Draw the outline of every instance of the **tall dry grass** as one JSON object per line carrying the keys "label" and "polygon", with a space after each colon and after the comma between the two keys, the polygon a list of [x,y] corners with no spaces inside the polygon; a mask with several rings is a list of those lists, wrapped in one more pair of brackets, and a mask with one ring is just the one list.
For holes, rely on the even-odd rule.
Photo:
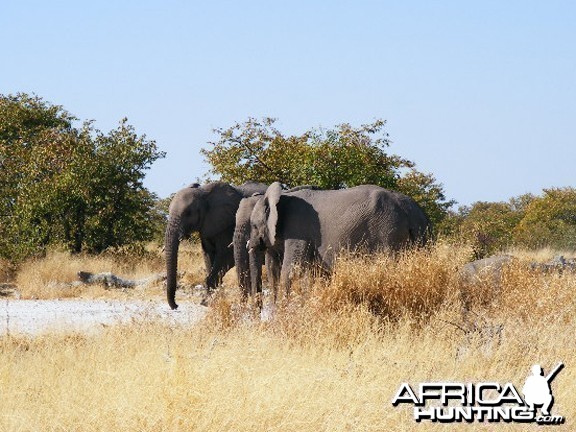
{"label": "tall dry grass", "polygon": [[7,260],[0,258],[0,284],[4,283],[8,283],[11,282],[14,276],[14,267],[12,263],[11,263]]}
{"label": "tall dry grass", "polygon": [[[136,290],[110,290],[102,285],[78,285],[78,272],[103,273],[110,272],[124,279],[137,280],[144,279],[153,275],[165,272],[163,252],[158,246],[151,244],[146,249],[135,252],[128,250],[109,251],[97,256],[85,254],[74,255],[60,250],[51,250],[43,257],[30,259],[19,265],[12,279],[22,298],[29,299],[75,298],[80,297],[89,298],[112,297],[122,298],[137,296],[159,297],[163,295],[163,286],[161,282],[148,287],[146,291]],[[183,242],[180,249],[179,269],[180,281],[184,291],[190,292],[194,286],[203,283],[205,276],[205,272],[201,249],[198,244]],[[231,273],[226,279],[230,285],[235,283],[235,276]]]}
{"label": "tall dry grass", "polygon": [[[273,318],[262,323],[253,307],[238,305],[239,291],[232,288],[219,291],[205,320],[195,327],[172,327],[142,322],[105,329],[97,335],[55,334],[33,338],[12,336],[0,339],[0,431],[250,431],[254,430],[279,431],[542,430],[527,424],[415,424],[410,407],[393,407],[390,403],[401,382],[417,383],[431,381],[477,382],[482,381],[513,382],[520,389],[533,364],[538,363],[548,370],[561,360],[567,365],[552,384],[556,401],[553,412],[566,417],[566,423],[554,430],[575,430],[576,410],[575,297],[576,276],[533,272],[520,261],[506,268],[497,286],[484,280],[472,286],[464,285],[457,271],[470,253],[467,249],[439,245],[391,258],[383,256],[371,257],[346,256],[338,261],[333,278],[300,279],[290,300],[280,303]],[[462,313],[461,293],[473,289],[477,294],[468,311]]]}

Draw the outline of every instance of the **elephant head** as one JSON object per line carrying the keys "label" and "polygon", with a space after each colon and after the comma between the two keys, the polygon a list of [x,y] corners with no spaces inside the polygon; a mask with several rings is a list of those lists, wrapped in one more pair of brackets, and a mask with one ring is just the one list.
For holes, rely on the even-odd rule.
{"label": "elephant head", "polygon": [[276,182],[269,186],[264,195],[254,206],[250,219],[251,230],[250,241],[250,247],[264,250],[266,248],[272,247],[277,243],[278,204],[283,191],[280,183]]}
{"label": "elephant head", "polygon": [[237,188],[225,183],[216,182],[201,186],[194,184],[177,192],[171,202],[169,209],[169,219],[165,234],[165,247],[167,271],[167,299],[171,308],[176,310],[175,296],[179,242],[194,232],[198,232],[201,240],[208,274],[206,284],[209,289],[215,287],[225,272],[233,266],[233,258],[232,251],[228,246],[232,239],[235,221],[235,214],[240,201],[244,195],[241,187]]}
{"label": "elephant head", "polygon": [[262,273],[261,268],[264,260],[266,264],[268,281],[273,293],[274,302],[276,301],[277,293],[277,285],[280,279],[280,270],[282,266],[283,254],[283,244],[278,238],[278,205],[282,194],[302,189],[315,188],[312,186],[304,186],[293,189],[289,191],[283,191],[280,183],[276,182],[269,186],[264,195],[254,203],[252,212],[250,216],[250,235],[249,248],[248,252],[250,261],[250,280],[253,293],[260,292],[262,285]]}

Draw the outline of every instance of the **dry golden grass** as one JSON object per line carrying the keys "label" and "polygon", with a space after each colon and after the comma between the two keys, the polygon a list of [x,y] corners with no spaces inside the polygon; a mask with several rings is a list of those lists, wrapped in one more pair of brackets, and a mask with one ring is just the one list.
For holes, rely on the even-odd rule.
{"label": "dry golden grass", "polygon": [[[0,339],[0,431],[342,431],[477,430],[513,431],[540,430],[541,426],[521,424],[415,424],[410,407],[393,407],[390,403],[401,382],[417,383],[431,381],[477,382],[481,381],[514,382],[519,390],[534,363],[540,363],[547,371],[561,360],[567,365],[552,384],[556,401],[553,412],[566,417],[566,424],[554,430],[575,430],[576,414],[576,343],[574,339],[576,302],[574,275],[545,275],[516,264],[506,267],[499,287],[465,287],[456,272],[470,252],[466,249],[441,245],[405,254],[395,260],[385,257],[342,257],[331,279],[314,279],[309,287],[300,279],[291,300],[280,304],[273,319],[261,323],[252,307],[238,305],[239,291],[230,287],[219,292],[205,321],[191,328],[181,328],[141,322],[108,328],[96,335],[54,334],[31,338],[13,336]],[[463,289],[478,289],[478,299],[465,317],[461,312],[460,295]]]}
{"label": "dry golden grass", "polygon": [[[88,285],[76,286],[79,270],[94,273],[103,273],[110,272],[125,279],[137,280],[146,278],[152,275],[165,272],[163,253],[159,247],[151,245],[146,250],[134,255],[130,251],[108,252],[98,256],[88,255],[72,255],[67,252],[55,250],[48,252],[45,257],[30,259],[19,266],[14,282],[23,299],[86,298],[95,298],[158,297],[164,295],[162,282],[142,289],[127,289],[123,290],[109,289],[102,285]],[[205,277],[204,265],[200,245],[183,242],[180,249],[179,262],[180,284],[189,289],[203,282]],[[231,270],[224,280],[231,285],[236,283],[235,274]]]}
{"label": "dry golden grass", "polygon": [[12,264],[8,261],[1,258],[0,259],[0,284],[3,283],[7,283],[11,282],[12,278],[13,278],[14,268]]}
{"label": "dry golden grass", "polygon": [[524,261],[537,262],[543,263],[548,262],[554,258],[559,256],[563,256],[566,258],[572,258],[576,256],[576,251],[570,250],[558,250],[547,247],[535,250],[531,250],[516,248],[512,248],[505,252]]}
{"label": "dry golden grass", "polygon": [[142,260],[130,258],[123,254],[107,254],[96,257],[87,255],[71,255],[67,252],[57,251],[51,251],[45,257],[32,259],[22,264],[19,268],[15,279],[15,283],[23,298],[49,299],[53,298],[92,297],[111,296],[112,292],[107,293],[103,286],[72,286],[73,282],[78,281],[78,271],[84,271],[95,273],[110,272],[128,279],[137,279],[162,271],[160,256],[155,259],[151,254]]}

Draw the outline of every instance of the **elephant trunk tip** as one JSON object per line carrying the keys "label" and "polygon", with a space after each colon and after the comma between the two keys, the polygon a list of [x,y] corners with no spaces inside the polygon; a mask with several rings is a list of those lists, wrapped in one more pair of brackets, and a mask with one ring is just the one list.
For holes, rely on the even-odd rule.
{"label": "elephant trunk tip", "polygon": [[169,305],[172,310],[177,310],[178,308],[178,304],[177,304],[172,300],[169,299],[168,301]]}

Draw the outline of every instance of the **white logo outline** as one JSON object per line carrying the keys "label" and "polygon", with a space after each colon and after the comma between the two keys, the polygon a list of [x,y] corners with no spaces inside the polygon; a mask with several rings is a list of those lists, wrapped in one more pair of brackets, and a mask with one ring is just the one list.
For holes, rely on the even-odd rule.
{"label": "white logo outline", "polygon": [[419,384],[412,389],[409,383],[402,383],[392,401],[392,405],[396,407],[400,404],[409,404],[413,406],[415,422],[420,422],[424,420],[449,423],[456,422],[516,422],[527,423],[534,422],[540,425],[564,424],[565,419],[562,415],[551,415],[551,410],[554,403],[554,397],[552,393],[551,383],[564,367],[564,363],[560,362],[554,367],[546,377],[542,368],[539,364],[534,364],[531,368],[532,374],[526,378],[522,391],[523,398],[513,384],[509,382],[502,385],[495,382],[462,383],[452,382],[428,382]]}

